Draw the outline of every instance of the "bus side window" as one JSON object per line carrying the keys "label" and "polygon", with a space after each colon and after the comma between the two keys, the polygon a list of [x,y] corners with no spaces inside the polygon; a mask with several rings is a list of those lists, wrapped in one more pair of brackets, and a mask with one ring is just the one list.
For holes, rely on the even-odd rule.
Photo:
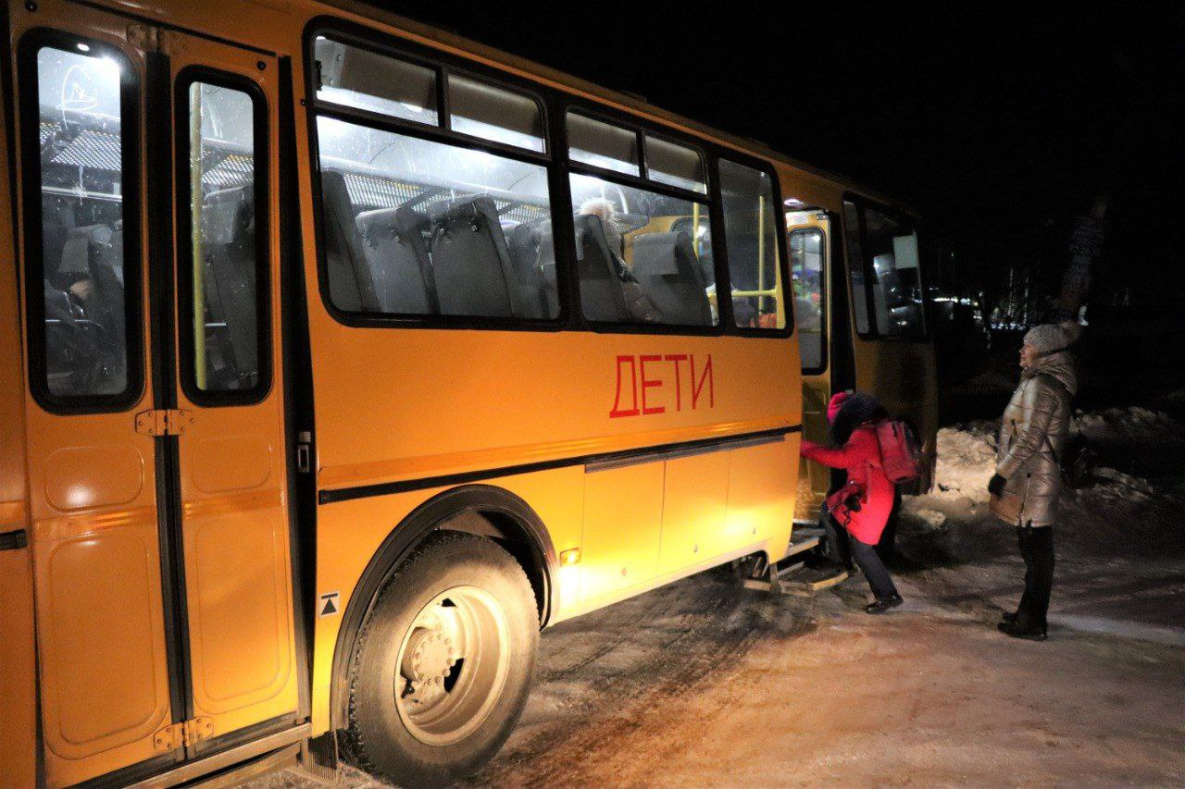
{"label": "bus side window", "polygon": [[852,298],[857,332],[863,337],[871,332],[871,328],[865,284],[865,267],[860,232],[860,207],[849,201],[844,201],[845,233],[848,244],[848,263],[852,288]]}
{"label": "bus side window", "polygon": [[804,370],[816,370],[825,367],[823,356],[823,317],[826,313],[824,283],[824,232],[818,228],[806,228],[790,231],[788,241],[791,270],[794,282],[795,306],[795,318]]}
{"label": "bus side window", "polygon": [[731,283],[734,316],[737,326],[764,329],[780,329],[786,326],[785,312],[779,278],[777,207],[774,199],[772,181],[767,173],[722,159],[719,163],[720,183],[725,231],[725,241]]}
{"label": "bus side window", "polygon": [[26,211],[40,224],[41,248],[28,250],[31,298],[42,299],[43,328],[31,327],[32,340],[31,363],[35,367],[34,388],[55,399],[89,405],[126,395],[136,385],[131,374],[128,314],[131,304],[125,304],[125,281],[133,303],[138,276],[133,245],[123,244],[125,206],[122,110],[124,66],[112,55],[101,56],[88,45],[79,44],[76,52],[45,46],[36,51],[36,85],[39,125],[26,115],[26,128],[40,135],[39,160],[26,164],[26,177],[40,179],[39,205],[26,206]]}
{"label": "bus side window", "polygon": [[187,126],[189,177],[182,186],[181,206],[189,221],[181,243],[187,247],[182,266],[182,303],[188,315],[184,343],[185,361],[184,380],[191,394],[261,392],[267,388],[267,305],[268,258],[266,157],[256,148],[265,143],[262,99],[225,85],[193,80],[186,90],[187,104],[179,121]]}
{"label": "bus side window", "polygon": [[864,207],[865,274],[870,277],[877,330],[883,337],[918,338],[925,336],[922,283],[916,232],[903,221],[886,215],[871,207]]}
{"label": "bus side window", "polygon": [[575,216],[578,279],[584,316],[592,321],[618,323],[642,323],[687,326],[713,326],[719,321],[710,300],[714,282],[714,266],[710,252],[710,219],[707,205],[627,185],[619,185],[592,175],[574,173],[569,177]]}
{"label": "bus side window", "polygon": [[585,166],[638,178],[660,186],[644,188],[619,181],[616,176],[572,172],[569,185],[576,215],[574,220],[577,269],[583,315],[592,322],[711,327],[719,321],[713,302],[715,287],[704,158],[696,148],[572,112],[566,118],[570,161],[579,168]]}

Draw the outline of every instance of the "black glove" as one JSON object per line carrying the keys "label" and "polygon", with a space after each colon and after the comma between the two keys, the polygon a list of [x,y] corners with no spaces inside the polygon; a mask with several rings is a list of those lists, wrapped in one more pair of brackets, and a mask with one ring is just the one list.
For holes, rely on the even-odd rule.
{"label": "black glove", "polygon": [[1007,482],[1007,479],[998,474],[994,474],[988,484],[988,491],[993,496],[999,497],[1003,495],[1004,489]]}
{"label": "black glove", "polygon": [[844,499],[844,506],[851,512],[859,512],[862,508],[860,494],[856,493],[852,493]]}

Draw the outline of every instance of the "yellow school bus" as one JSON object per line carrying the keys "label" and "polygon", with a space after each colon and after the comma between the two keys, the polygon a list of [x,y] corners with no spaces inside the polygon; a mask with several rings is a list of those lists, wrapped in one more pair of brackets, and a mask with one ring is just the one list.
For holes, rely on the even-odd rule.
{"label": "yellow school bus", "polygon": [[360,4],[291,1],[38,0],[5,4],[0,175],[0,245],[11,262],[0,276],[0,785],[179,784],[216,774],[223,782],[297,761],[310,770],[333,768],[340,756],[404,785],[445,784],[483,764],[503,743],[525,705],[541,628],[743,556],[775,561],[790,549],[803,412],[801,363],[791,304],[785,204],[837,183],[766,150],[625,97]]}
{"label": "yellow school bus", "polygon": [[[821,443],[827,442],[826,404],[834,393],[855,388],[875,395],[891,413],[910,422],[927,457],[928,472],[915,484],[914,493],[928,490],[932,484],[938,422],[938,394],[934,344],[926,314],[925,268],[919,250],[917,217],[908,209],[867,191],[831,178],[799,180],[801,192],[786,197],[784,208],[803,371],[803,417],[805,438]],[[801,464],[795,522],[815,525],[823,499],[835,482],[832,471],[816,463]]]}

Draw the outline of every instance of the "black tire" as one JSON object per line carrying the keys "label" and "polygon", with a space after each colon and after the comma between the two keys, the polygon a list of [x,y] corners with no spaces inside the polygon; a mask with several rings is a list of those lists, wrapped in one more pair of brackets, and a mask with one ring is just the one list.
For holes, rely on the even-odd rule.
{"label": "black tire", "polygon": [[[396,570],[381,589],[362,627],[350,666],[349,727],[342,733],[347,758],[362,770],[381,775],[402,786],[424,787],[449,785],[484,765],[505,743],[525,707],[533,676],[539,632],[538,614],[532,588],[524,572],[512,556],[490,540],[465,533],[443,531],[429,538]],[[458,694],[458,698],[496,698],[478,725],[455,742],[429,745],[407,713],[408,703],[395,701],[407,673],[400,674],[400,653],[419,615],[450,590],[460,588],[476,589],[492,598],[504,613],[505,642],[496,652],[510,657],[499,690]],[[461,662],[455,672],[467,670]],[[464,718],[467,710],[453,715]],[[453,689],[463,686],[454,680]]]}

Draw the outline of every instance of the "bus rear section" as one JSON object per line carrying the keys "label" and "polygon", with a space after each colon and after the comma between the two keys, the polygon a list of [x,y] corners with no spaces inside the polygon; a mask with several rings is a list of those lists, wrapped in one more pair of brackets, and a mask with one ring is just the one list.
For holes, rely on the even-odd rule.
{"label": "bus rear section", "polygon": [[[785,194],[784,207],[803,372],[804,437],[822,444],[828,442],[827,403],[834,393],[855,389],[873,394],[894,415],[904,419],[914,428],[927,457],[929,470],[909,492],[925,492],[932,484],[938,422],[937,381],[933,341],[927,321],[925,269],[919,250],[916,218],[903,209],[865,197],[840,182],[811,175],[791,173],[783,177]],[[803,463],[800,472],[795,520],[801,524],[816,525],[822,500],[837,481],[833,472],[816,463]]]}
{"label": "bus rear section", "polygon": [[471,58],[462,44],[429,46],[394,27],[311,3],[253,9],[164,2],[133,19],[115,8],[50,0],[10,9],[3,203],[19,220],[3,237],[18,263],[0,279],[0,303],[12,324],[0,337],[0,528],[1,784],[184,783],[221,770],[259,770],[293,762],[332,764],[339,750],[361,767],[409,785],[451,782],[489,759],[510,733],[527,698],[539,629],[739,557],[780,558],[792,531],[802,404],[779,173],[771,160],[644,108],[593,97],[558,78]]}

